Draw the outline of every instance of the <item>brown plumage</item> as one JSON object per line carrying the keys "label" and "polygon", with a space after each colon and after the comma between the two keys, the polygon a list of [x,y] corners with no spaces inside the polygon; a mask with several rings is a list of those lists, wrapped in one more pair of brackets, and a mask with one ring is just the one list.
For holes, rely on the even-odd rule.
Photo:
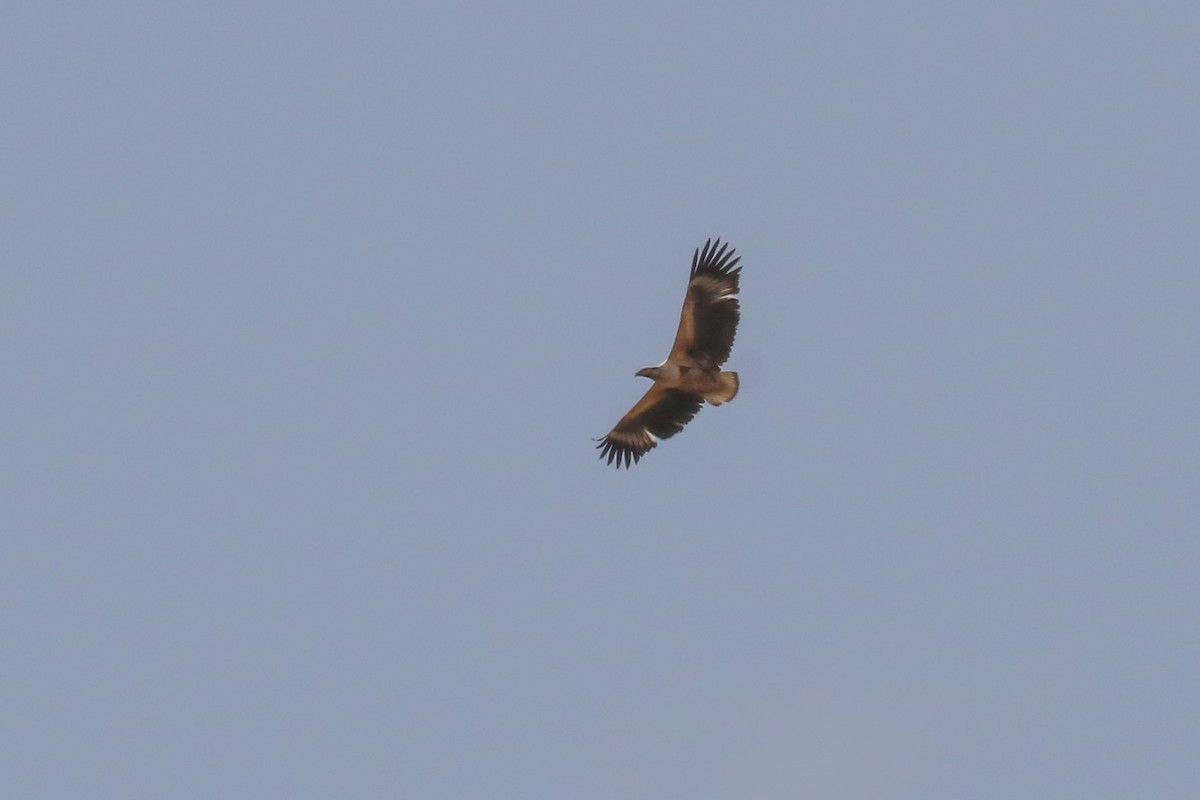
{"label": "brown plumage", "polygon": [[660,366],[641,369],[635,374],[653,379],[654,384],[605,437],[599,440],[600,457],[620,468],[635,463],[661,439],[669,438],[681,430],[695,415],[704,402],[719,405],[732,399],[738,393],[739,383],[737,372],[722,372],[720,368],[730,355],[740,314],[738,295],[741,267],[733,249],[717,240],[709,239],[703,248],[695,250],[687,291],[675,340],[667,359]]}

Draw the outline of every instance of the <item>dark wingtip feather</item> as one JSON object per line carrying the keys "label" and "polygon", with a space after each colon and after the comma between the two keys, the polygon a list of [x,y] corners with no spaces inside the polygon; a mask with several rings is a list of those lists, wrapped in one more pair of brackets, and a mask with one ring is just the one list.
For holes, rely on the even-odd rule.
{"label": "dark wingtip feather", "polygon": [[704,247],[695,249],[689,279],[693,278],[698,274],[710,274],[723,277],[728,277],[736,276],[741,270],[739,263],[741,259],[736,253],[736,249],[731,247],[728,242],[723,242],[719,237],[715,239],[707,239]]}
{"label": "dark wingtip feather", "polygon": [[631,448],[614,441],[607,436],[598,440],[597,449],[601,450],[599,457],[602,461],[607,457],[607,465],[615,465],[617,469],[630,467],[631,461],[635,464],[640,460],[641,454],[636,452]]}

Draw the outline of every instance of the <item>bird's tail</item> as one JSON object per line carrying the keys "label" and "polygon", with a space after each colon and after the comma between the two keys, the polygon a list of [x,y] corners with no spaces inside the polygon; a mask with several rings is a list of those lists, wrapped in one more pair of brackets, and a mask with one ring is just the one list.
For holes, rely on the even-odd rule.
{"label": "bird's tail", "polygon": [[718,374],[719,387],[713,391],[704,395],[704,400],[713,405],[719,405],[734,399],[739,389],[740,384],[737,372],[725,371]]}

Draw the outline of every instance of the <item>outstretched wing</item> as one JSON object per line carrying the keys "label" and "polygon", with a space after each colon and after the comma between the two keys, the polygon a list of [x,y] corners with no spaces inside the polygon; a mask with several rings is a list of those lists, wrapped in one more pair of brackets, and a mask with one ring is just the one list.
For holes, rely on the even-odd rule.
{"label": "outstretched wing", "polygon": [[694,254],[689,284],[681,316],[678,332],[668,359],[677,363],[695,363],[708,368],[717,368],[729,358],[740,316],[740,308],[737,296],[739,290],[740,258],[735,256],[735,250],[719,240],[709,239],[702,250],[698,248]]}
{"label": "outstretched wing", "polygon": [[665,389],[656,383],[647,392],[621,419],[610,433],[599,440],[600,458],[608,458],[608,464],[629,467],[631,462],[637,463],[644,454],[656,446],[659,440],[669,438],[681,430],[698,412],[702,403],[702,396],[674,389]]}

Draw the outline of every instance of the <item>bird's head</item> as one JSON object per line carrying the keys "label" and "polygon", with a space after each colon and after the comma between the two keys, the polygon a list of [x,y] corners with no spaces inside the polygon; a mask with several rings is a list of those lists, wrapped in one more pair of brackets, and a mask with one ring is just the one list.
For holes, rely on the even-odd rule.
{"label": "bird's head", "polygon": [[635,376],[648,378],[654,380],[658,378],[660,370],[658,367],[648,367],[640,369],[635,375]]}

